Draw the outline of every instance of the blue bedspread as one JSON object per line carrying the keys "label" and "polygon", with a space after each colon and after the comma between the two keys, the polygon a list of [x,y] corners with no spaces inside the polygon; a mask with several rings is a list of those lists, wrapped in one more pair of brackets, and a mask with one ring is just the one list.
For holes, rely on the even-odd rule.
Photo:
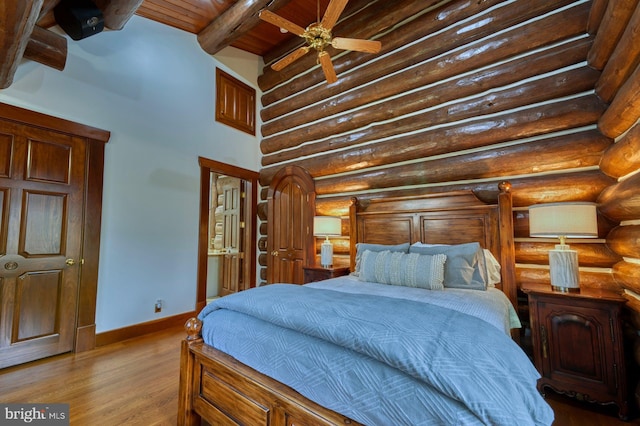
{"label": "blue bedspread", "polygon": [[461,313],[429,304],[369,295],[341,293],[295,285],[275,284],[245,291],[218,299],[205,307],[198,317],[204,321],[203,336],[206,343],[231,355],[240,361],[292,387],[302,394],[324,406],[368,425],[429,425],[436,424],[547,425],[553,422],[553,412],[534,387],[539,374],[521,349],[506,335],[483,321]]}

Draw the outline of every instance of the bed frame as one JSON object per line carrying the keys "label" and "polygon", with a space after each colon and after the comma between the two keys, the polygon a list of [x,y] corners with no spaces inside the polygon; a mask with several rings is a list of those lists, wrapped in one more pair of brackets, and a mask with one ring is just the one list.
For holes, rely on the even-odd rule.
{"label": "bed frame", "polygon": [[[356,243],[396,244],[410,242],[458,244],[477,241],[492,252],[501,263],[502,283],[498,285],[517,308],[517,285],[515,279],[515,258],[511,188],[507,181],[499,185],[498,204],[485,204],[470,191],[459,191],[413,197],[401,197],[359,200],[353,197],[349,212],[350,228],[350,258],[352,271],[355,265]],[[204,343],[200,335],[201,323],[195,317],[186,323],[187,338],[182,342],[178,416],[178,425],[197,425],[201,424],[228,425],[300,426],[360,424],[352,420],[316,404],[285,385],[258,372]],[[512,333],[515,340],[518,333]]]}

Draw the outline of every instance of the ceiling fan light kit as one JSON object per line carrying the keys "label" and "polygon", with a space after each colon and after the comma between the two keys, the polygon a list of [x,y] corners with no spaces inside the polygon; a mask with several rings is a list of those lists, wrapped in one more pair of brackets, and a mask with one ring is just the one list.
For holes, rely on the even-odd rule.
{"label": "ceiling fan light kit", "polygon": [[281,29],[292,33],[304,39],[307,45],[299,48],[272,64],[271,68],[278,72],[306,54],[312,49],[317,50],[317,59],[322,68],[326,81],[330,84],[336,82],[337,78],[330,55],[324,50],[328,45],[337,49],[358,51],[368,53],[378,53],[381,49],[381,43],[376,41],[348,38],[332,37],[332,29],[349,0],[331,0],[321,21],[316,22],[311,24],[305,29],[265,9],[259,13],[260,19],[277,26]]}

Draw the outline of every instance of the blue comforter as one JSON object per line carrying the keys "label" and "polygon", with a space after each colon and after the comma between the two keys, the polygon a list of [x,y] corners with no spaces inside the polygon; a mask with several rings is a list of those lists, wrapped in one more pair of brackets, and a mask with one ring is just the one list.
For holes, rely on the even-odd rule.
{"label": "blue comforter", "polygon": [[553,412],[535,389],[538,373],[524,353],[508,336],[481,320],[455,311],[424,303],[369,295],[341,293],[295,285],[276,284],[257,288],[224,297],[208,304],[198,316],[204,321],[203,336],[206,343],[231,355],[240,361],[288,385],[320,404],[367,425],[426,425],[443,424],[540,425],[553,423]]}

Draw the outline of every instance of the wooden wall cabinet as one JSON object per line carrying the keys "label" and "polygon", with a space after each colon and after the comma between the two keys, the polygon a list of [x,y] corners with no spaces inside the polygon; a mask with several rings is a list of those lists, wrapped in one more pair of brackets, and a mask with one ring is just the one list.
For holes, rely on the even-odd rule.
{"label": "wooden wall cabinet", "polygon": [[232,76],[217,68],[216,71],[216,120],[242,131],[255,136],[256,98],[256,93],[255,89],[243,83]]}
{"label": "wooden wall cabinet", "polygon": [[542,377],[538,380],[538,388],[542,393],[545,387],[577,399],[593,403],[618,405],[620,419],[626,419],[628,415],[628,401],[623,342],[620,315],[625,299],[614,293],[593,289],[581,289],[581,293],[554,293],[548,285],[523,284],[522,289],[529,297],[529,303],[535,364]]}

